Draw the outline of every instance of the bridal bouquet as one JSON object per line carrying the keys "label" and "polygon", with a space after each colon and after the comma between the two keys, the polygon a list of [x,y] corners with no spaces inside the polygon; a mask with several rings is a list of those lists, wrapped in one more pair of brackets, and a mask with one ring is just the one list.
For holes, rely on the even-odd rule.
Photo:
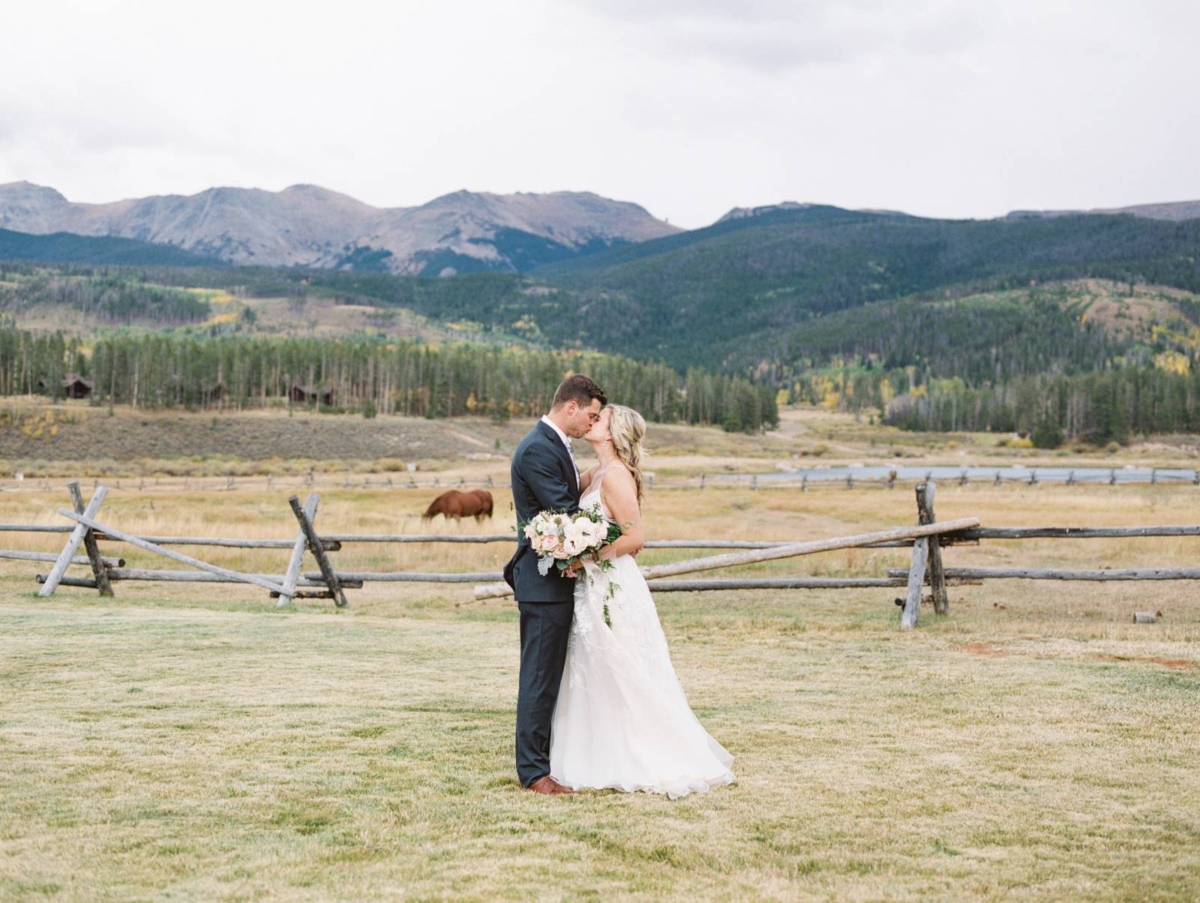
{"label": "bridal bouquet", "polygon": [[[553,567],[560,573],[581,562],[585,556],[590,556],[622,534],[618,525],[608,523],[598,505],[570,514],[564,512],[542,511],[522,528],[539,559],[538,570],[545,577]],[[600,567],[611,567],[611,561],[601,561]]]}
{"label": "bridal bouquet", "polygon": [[[561,574],[569,568],[582,563],[586,557],[591,557],[602,570],[613,568],[611,560],[599,560],[595,555],[603,546],[616,540],[622,533],[620,526],[608,522],[603,515],[600,505],[596,504],[570,515],[564,512],[543,511],[522,527],[524,534],[530,541],[533,549],[538,556],[538,571],[544,577],[554,568]],[[603,617],[608,628],[613,627],[609,607],[606,602],[603,606]],[[606,597],[613,598],[618,585],[609,580]],[[589,583],[592,578],[590,572],[587,576]]]}

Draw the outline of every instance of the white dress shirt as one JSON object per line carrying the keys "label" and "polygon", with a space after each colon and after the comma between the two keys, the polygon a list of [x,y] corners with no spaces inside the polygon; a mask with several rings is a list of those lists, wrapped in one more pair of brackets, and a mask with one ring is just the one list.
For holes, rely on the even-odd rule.
{"label": "white dress shirt", "polygon": [[551,427],[563,443],[567,450],[575,471],[577,486],[579,485],[580,473],[575,458],[570,438],[547,416],[543,415],[541,421]]}

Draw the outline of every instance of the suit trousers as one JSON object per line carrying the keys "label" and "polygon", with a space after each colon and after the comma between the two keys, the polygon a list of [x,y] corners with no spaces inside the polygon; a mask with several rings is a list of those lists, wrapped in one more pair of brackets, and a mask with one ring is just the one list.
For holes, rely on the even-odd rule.
{"label": "suit trousers", "polygon": [[521,652],[516,727],[516,768],[521,784],[526,787],[539,778],[550,773],[550,738],[552,721],[562,679],[573,615],[574,601],[558,603],[519,603]]}

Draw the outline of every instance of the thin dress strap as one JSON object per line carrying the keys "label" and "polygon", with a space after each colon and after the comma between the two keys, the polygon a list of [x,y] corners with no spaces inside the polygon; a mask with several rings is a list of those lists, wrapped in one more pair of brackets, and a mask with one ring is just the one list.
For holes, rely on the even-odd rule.
{"label": "thin dress strap", "polygon": [[595,494],[597,502],[600,504],[602,513],[610,519],[609,513],[605,511],[604,503],[600,493],[601,482],[606,471],[612,467],[611,463],[610,465],[600,468],[592,478],[585,496],[589,496]]}

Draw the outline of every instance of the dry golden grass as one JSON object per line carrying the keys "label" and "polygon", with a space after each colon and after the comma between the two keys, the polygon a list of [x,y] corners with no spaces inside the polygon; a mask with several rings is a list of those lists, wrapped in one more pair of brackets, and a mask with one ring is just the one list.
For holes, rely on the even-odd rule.
{"label": "dry golden grass", "polygon": [[[736,756],[737,785],[680,802],[610,793],[548,800],[518,789],[511,764],[518,624],[511,603],[474,603],[466,586],[368,585],[342,613],[314,600],[280,613],[258,588],[120,583],[116,601],[66,587],[52,600],[36,599],[32,562],[0,562],[0,899],[490,899],[1191,900],[1200,895],[1200,757],[1195,718],[1200,679],[1200,601],[1194,584],[1048,584],[1005,582],[952,589],[950,617],[924,612],[919,630],[901,634],[890,591],[664,594],[657,599],[679,674],[702,721]],[[655,491],[646,504],[652,534],[662,537],[811,538],[914,522],[912,490],[760,490]],[[944,486],[938,489],[941,518],[978,515],[989,525],[1195,523],[1195,487]],[[289,537],[296,531],[282,490],[112,491],[102,518],[133,532]],[[997,543],[947,550],[948,564],[1193,565],[1200,539]],[[433,490],[323,489],[319,527],[326,532],[425,531],[417,517]],[[508,545],[432,547],[351,546],[333,556],[340,569],[498,570]],[[857,550],[744,569],[744,573],[878,574],[908,557],[900,550]],[[0,521],[52,522],[66,494],[26,488],[0,495]],[[187,550],[244,569],[279,571],[285,553]],[[509,499],[498,492],[496,523],[431,526],[455,533],[504,532]],[[55,549],[62,539],[3,537],[0,546]],[[1160,623],[1134,626],[1131,613],[1162,609]],[[645,552],[646,563],[696,554]],[[162,566],[140,552],[130,562]]]}
{"label": "dry golden grass", "polygon": [[[94,407],[84,400],[50,405],[41,397],[6,398],[0,408],[0,489],[12,487],[16,471],[35,478],[80,476],[127,480],[306,475],[311,469],[327,484],[334,476],[402,471],[411,463],[422,472],[451,472],[475,481],[489,474],[505,481],[509,455],[533,423],[532,419],[497,423],[484,418],[424,419],[384,415],[368,420],[353,414],[320,414],[278,406],[269,410],[205,412]],[[881,465],[973,465],[1002,468],[1010,465],[1120,468],[1124,466],[1200,468],[1200,435],[1145,437],[1124,448],[1077,445],[1052,451],[1003,446],[1008,437],[989,433],[914,433],[870,423],[873,417],[806,408],[783,409],[779,429],[763,434],[726,433],[718,428],[650,423],[648,431],[649,467],[661,481],[725,473],[764,473],[806,467],[863,463]]]}

